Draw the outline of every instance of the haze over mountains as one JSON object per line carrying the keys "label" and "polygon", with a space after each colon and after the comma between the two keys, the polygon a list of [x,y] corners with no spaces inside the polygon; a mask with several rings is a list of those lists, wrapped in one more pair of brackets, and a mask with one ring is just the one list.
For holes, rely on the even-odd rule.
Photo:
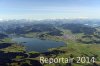
{"label": "haze over mountains", "polygon": [[[0,44],[2,49],[0,49],[1,50],[0,54],[1,52],[0,56],[3,63],[0,64],[6,64],[6,66],[9,66],[15,63],[17,63],[13,66],[23,66],[23,64],[28,64],[30,66],[30,65],[34,66],[35,65],[33,64],[37,62],[33,62],[34,61],[39,61],[32,58],[38,58],[43,55],[43,56],[48,57],[63,57],[67,56],[66,54],[68,54],[68,56],[69,58],[71,55],[76,56],[81,56],[85,55],[86,56],[88,55],[89,57],[94,56],[96,55],[98,60],[100,53],[99,55],[97,50],[100,50],[98,45],[100,44],[100,20],[78,19],[58,19],[54,20],[50,19],[46,20],[27,20],[23,19],[21,20],[1,20],[0,23]],[[51,48],[52,50],[47,52],[41,53],[38,52],[38,54],[36,51],[32,50],[34,52],[26,52],[26,48],[27,47],[20,45],[28,42],[21,42],[19,45],[19,42],[12,42],[12,39],[17,37],[30,38],[38,38],[40,40],[52,40],[56,42],[57,42],[61,41],[65,43],[65,45],[60,47]],[[5,61],[6,57],[7,58],[9,59],[6,59],[11,61]],[[48,64],[46,65],[44,63],[44,66],[49,66]],[[62,66],[66,66],[66,64],[64,65],[58,64]],[[85,66],[89,66],[88,63],[87,65],[83,65]],[[46,45],[50,45],[49,46],[51,45],[47,43]],[[54,65],[54,66],[58,66],[59,65]],[[37,47],[36,47],[37,49],[39,48]],[[94,54],[94,53],[98,53],[96,54]],[[85,49],[87,50],[82,50]],[[4,56],[1,55],[6,55]],[[11,57],[8,56],[10,55]],[[29,43],[28,45],[30,45]],[[74,48],[74,52],[73,50]],[[90,51],[92,50],[92,52]],[[32,62],[31,64],[31,60]],[[78,51],[79,50],[81,51]],[[2,58],[3,57],[5,58]]]}
{"label": "haze over mountains", "polygon": [[27,20],[23,19],[21,20],[1,20],[0,23],[0,31],[5,31],[7,29],[11,27],[13,28],[18,27],[18,26],[23,27],[27,25],[40,24],[38,23],[43,24],[43,23],[46,24],[50,24],[59,25],[68,23],[81,24],[90,26],[95,27],[96,27],[100,26],[100,20],[89,20],[85,19],[87,20],[83,19],[58,19],[54,20],[50,19],[51,20],[47,19],[49,20]]}
{"label": "haze over mountains", "polygon": [[52,19],[38,20],[30,20],[24,19],[16,20],[18,19],[14,19],[12,20],[0,20],[0,23],[13,23],[17,24],[20,23],[18,24],[25,23],[31,23],[29,22],[38,23],[57,23],[55,22],[60,23],[77,23],[89,25],[94,26],[99,26],[100,24],[100,20],[98,19]]}
{"label": "haze over mountains", "polygon": [[20,20],[1,20],[0,23],[0,31],[1,33],[10,34],[24,34],[34,32],[47,32],[47,34],[56,35],[61,35],[62,30],[61,32],[62,27],[63,29],[67,29],[72,31],[72,32],[76,33],[80,33],[84,32],[82,33],[88,33],[86,32],[91,33],[96,31],[96,29],[94,28],[99,27],[100,27],[100,20],[91,20],[87,19],[89,20],[85,19],[72,19],[74,20],[70,19],[58,19],[54,20],[50,19],[46,20],[27,20],[24,19]]}

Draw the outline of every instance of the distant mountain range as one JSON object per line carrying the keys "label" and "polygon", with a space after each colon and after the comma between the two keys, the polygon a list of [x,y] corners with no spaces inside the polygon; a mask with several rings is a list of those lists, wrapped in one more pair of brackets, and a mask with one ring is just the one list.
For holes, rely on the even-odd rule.
{"label": "distant mountain range", "polygon": [[78,20],[74,19],[76,20],[64,19],[49,20],[37,20],[31,21],[33,20],[28,20],[22,19],[24,20],[1,20],[0,23],[0,32],[3,33],[9,33],[7,34],[11,33],[9,34],[14,33],[19,34],[23,34],[31,32],[49,32],[46,34],[52,34],[53,36],[54,33],[58,33],[56,34],[61,35],[60,32],[61,34],[61,30],[58,29],[60,28],[67,29],[73,31],[71,32],[78,33],[82,32],[87,33],[85,32],[91,33],[95,31],[95,27],[99,27],[100,25],[100,20],[82,20],[84,19],[80,20],[82,19],[76,19]]}

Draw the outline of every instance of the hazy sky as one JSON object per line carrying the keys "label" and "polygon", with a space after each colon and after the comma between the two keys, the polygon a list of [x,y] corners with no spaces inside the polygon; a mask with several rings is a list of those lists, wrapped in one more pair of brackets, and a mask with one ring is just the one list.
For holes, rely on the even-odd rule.
{"label": "hazy sky", "polygon": [[72,18],[91,18],[89,19],[95,18],[100,19],[100,0],[0,0],[0,19],[57,19]]}

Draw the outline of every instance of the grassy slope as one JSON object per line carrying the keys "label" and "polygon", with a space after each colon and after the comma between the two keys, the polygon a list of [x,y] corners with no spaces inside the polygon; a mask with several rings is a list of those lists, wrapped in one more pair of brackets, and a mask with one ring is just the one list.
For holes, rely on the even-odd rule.
{"label": "grassy slope", "polygon": [[21,52],[25,51],[25,47],[17,44],[16,43],[12,43],[11,39],[9,38],[4,38],[6,39],[2,39],[0,42],[0,44],[6,43],[10,43],[12,45],[5,48],[0,49],[0,51],[9,52]]}
{"label": "grassy slope", "polygon": [[[87,57],[88,56],[89,57],[97,55],[98,57],[97,56],[96,61],[99,62],[100,60],[100,50],[99,52],[100,48],[100,45],[95,44],[87,45],[89,44],[84,44],[73,42],[71,41],[70,43],[69,41],[67,47],[63,47],[59,48],[59,50],[63,50],[66,52],[64,54],[60,54],[56,57],[65,57],[66,58],[67,57],[68,58],[71,54],[75,57],[79,57],[77,56],[81,57],[83,56]],[[81,64],[83,65],[79,64],[74,64],[74,66],[83,66],[87,64]],[[45,65],[48,66],[48,65],[49,64]]]}
{"label": "grassy slope", "polygon": [[[64,46],[66,47],[56,48],[52,50],[58,50],[65,51],[65,53],[61,54],[60,54],[56,57],[65,57],[65,58],[70,56],[71,54],[75,57],[81,56],[79,57],[83,56],[88,57],[86,56],[90,57],[93,56],[97,56],[96,61],[96,63],[99,63],[100,61],[100,45],[98,44],[88,44],[80,43],[74,40],[69,39],[65,39],[61,37],[55,36],[57,37],[51,36],[47,37],[53,40],[66,42],[64,43],[68,45]],[[73,66],[85,66],[89,64],[75,64],[77,63],[73,64]],[[83,37],[83,34],[74,34],[74,37],[75,36],[79,38],[81,38],[82,35]],[[73,34],[72,34],[69,32],[65,31],[64,34],[73,35]],[[49,65],[51,64],[47,65],[49,64],[47,64],[46,66],[57,66],[54,64]],[[60,64],[63,66],[65,65]],[[90,64],[90,66],[91,66],[91,65]]]}
{"label": "grassy slope", "polygon": [[[81,56],[79,57],[83,56],[87,56],[89,57],[93,56],[97,56],[96,61],[98,63],[100,63],[100,50],[99,52],[100,48],[100,45],[98,44],[88,44],[80,43],[70,38],[66,38],[59,36],[61,37],[57,36],[52,36],[48,35],[44,37],[49,40],[61,41],[65,42],[66,45],[64,47],[54,48],[49,50],[51,51],[56,50],[60,50],[66,52],[64,53],[58,54],[57,57],[63,57],[68,58],[71,54],[75,57]],[[13,46],[4,49],[2,50],[9,52],[9,51],[16,52],[18,50],[19,51],[23,51],[21,50],[25,49],[19,46],[11,45]],[[67,31],[63,30],[63,34],[71,36],[71,37],[76,39],[77,38],[82,38],[80,37],[84,35],[82,33],[80,34],[73,34],[69,31],[65,30]],[[46,64],[43,66],[56,66],[60,65],[61,66],[65,66],[65,64],[61,64],[63,63],[56,65],[58,64]],[[73,66],[87,66],[85,65],[90,66],[92,65],[84,64],[78,64],[74,63]],[[32,37],[33,35],[33,37],[39,34],[34,33],[31,33],[26,35],[28,37]],[[11,39],[7,38],[2,41],[6,42],[10,42],[10,40]],[[53,55],[51,56],[49,57],[51,57],[55,56]],[[35,58],[30,58],[33,59]]]}
{"label": "grassy slope", "polygon": [[[81,56],[79,57],[83,56],[87,56],[85,57],[89,56],[87,57],[96,56],[97,56],[96,61],[96,63],[99,63],[100,59],[100,50],[99,52],[100,48],[100,45],[98,44],[86,44],[77,42],[77,41],[70,38],[66,38],[57,36],[52,36],[48,35],[44,37],[47,38],[45,39],[57,41],[61,41],[65,42],[66,45],[64,47],[56,48],[49,49],[50,51],[57,50],[65,51],[65,53],[59,54],[58,53],[57,57],[65,57],[66,58],[70,56],[71,54],[75,57]],[[63,30],[63,34],[71,36],[71,37],[77,39],[78,37],[78,39],[82,37],[80,36],[84,36],[82,33],[78,34],[73,34],[69,31],[67,31]],[[43,66],[56,66],[60,65],[61,66],[65,66],[65,64],[57,64],[59,65],[55,64],[46,64]],[[87,66],[85,65],[90,66],[92,65],[90,64],[91,65],[87,64],[78,64],[74,63],[73,66]],[[52,57],[55,55],[50,56]],[[32,37],[32,32],[31,35]],[[34,34],[33,35],[34,37]]]}

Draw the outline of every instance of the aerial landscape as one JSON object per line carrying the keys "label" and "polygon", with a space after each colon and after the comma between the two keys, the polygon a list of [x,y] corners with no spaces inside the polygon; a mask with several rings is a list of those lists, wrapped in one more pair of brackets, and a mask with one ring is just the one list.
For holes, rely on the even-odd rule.
{"label": "aerial landscape", "polygon": [[100,6],[100,1],[98,0],[75,0],[49,0],[51,1],[43,0],[1,0],[0,3],[0,66],[100,66],[100,15],[100,10],[98,6]]}

